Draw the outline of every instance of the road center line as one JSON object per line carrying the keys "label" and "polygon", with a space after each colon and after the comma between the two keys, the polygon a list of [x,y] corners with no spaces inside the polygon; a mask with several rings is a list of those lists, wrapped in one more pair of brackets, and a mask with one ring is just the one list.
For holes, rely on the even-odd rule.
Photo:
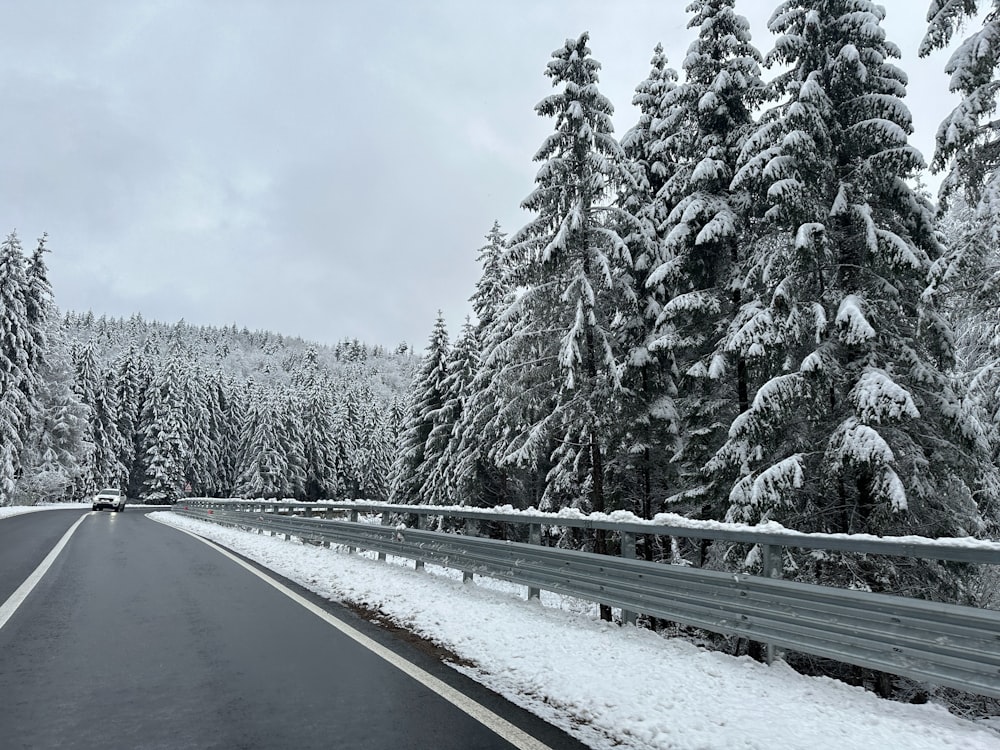
{"label": "road center line", "polygon": [[183,532],[206,544],[244,568],[292,600],[364,647],[440,696],[520,750],[552,750],[548,746],[454,688],[345,623],[219,545],[191,531],[164,523],[169,527]]}
{"label": "road center line", "polygon": [[0,629],[2,629],[52,565],[73,534],[88,514],[84,514],[69,528],[60,540],[38,566],[18,588],[11,595],[0,607]]}

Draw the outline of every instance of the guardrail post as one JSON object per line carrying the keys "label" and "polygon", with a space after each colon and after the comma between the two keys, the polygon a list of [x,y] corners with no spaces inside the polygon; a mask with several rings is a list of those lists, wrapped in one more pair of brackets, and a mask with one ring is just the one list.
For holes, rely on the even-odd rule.
{"label": "guardrail post", "polygon": [[[355,524],[358,522],[358,512],[356,509],[350,511],[349,515],[349,519],[350,523]],[[353,546],[348,546],[348,553],[351,554],[355,552],[356,548]],[[328,542],[326,546],[329,546]]]}
{"label": "guardrail post", "polygon": [[[477,537],[479,534],[479,522],[473,519],[465,518],[464,531],[467,536]],[[463,570],[463,583],[469,583],[473,581],[474,575],[471,571]]]}
{"label": "guardrail post", "polygon": [[[782,578],[782,548],[777,545],[764,545],[763,550],[762,564],[764,576],[768,578]],[[768,642],[765,645],[765,662],[770,665],[779,655],[777,650],[775,644]]]}
{"label": "guardrail post", "polygon": [[[418,531],[426,525],[425,518],[422,514],[417,514],[416,517],[415,527]],[[424,570],[424,563],[421,559],[417,558],[415,561],[415,570]]]}
{"label": "guardrail post", "polygon": [[[541,545],[541,524],[531,524],[529,527],[529,543],[535,545]],[[540,599],[540,589],[536,587],[528,586],[528,599]]]}
{"label": "guardrail post", "polygon": [[[391,519],[390,515],[384,507],[381,512],[382,517],[381,520],[381,526],[387,526],[391,525]],[[378,552],[378,561],[385,561],[387,558],[386,552]]]}
{"label": "guardrail post", "polygon": [[[621,557],[628,559],[636,559],[636,533],[624,531],[621,534]],[[636,612],[623,609],[622,615],[624,624],[634,625],[637,623],[637,614]]]}

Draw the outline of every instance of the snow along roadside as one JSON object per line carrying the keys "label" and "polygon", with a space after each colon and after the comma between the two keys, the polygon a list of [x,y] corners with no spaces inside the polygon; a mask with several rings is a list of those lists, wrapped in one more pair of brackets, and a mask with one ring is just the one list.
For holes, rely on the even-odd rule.
{"label": "snow along roadside", "polygon": [[898,704],[828,678],[805,677],[780,664],[769,667],[745,657],[737,658],[702,650],[681,639],[666,639],[648,631],[600,622],[594,605],[542,592],[542,603],[524,601],[523,587],[478,577],[473,585],[462,584],[460,572],[430,566],[420,573],[403,561],[380,563],[367,556],[249,533],[163,512],[149,514],[156,520],[195,532],[248,557],[328,599],[354,603],[380,610],[404,627],[440,645],[476,666],[460,670],[599,750],[739,748],[749,750],[784,748],[837,749],[885,747],[927,750],[951,748],[1000,750],[1000,734],[953,716],[940,706]]}

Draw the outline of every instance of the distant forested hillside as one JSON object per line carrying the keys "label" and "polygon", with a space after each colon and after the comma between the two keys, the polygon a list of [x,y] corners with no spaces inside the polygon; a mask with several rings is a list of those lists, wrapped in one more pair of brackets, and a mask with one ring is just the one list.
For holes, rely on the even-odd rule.
{"label": "distant forested hillside", "polygon": [[76,313],[58,314],[47,278],[44,237],[31,257],[26,256],[16,235],[9,235],[0,251],[0,504],[84,499],[103,486],[123,486],[132,498],[147,502],[171,501],[185,495],[291,497],[306,500],[353,497],[383,500],[388,496],[387,477],[403,409],[399,399],[411,379],[416,360],[403,345],[392,353],[354,340],[327,347],[265,331],[150,322],[137,315],[121,320]]}

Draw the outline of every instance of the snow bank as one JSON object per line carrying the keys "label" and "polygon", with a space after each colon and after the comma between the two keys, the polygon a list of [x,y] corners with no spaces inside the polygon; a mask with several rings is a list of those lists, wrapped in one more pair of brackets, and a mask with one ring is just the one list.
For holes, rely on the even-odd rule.
{"label": "snow bank", "polygon": [[542,592],[541,604],[524,600],[524,588],[479,577],[473,585],[462,584],[460,573],[431,566],[419,573],[402,560],[379,563],[371,557],[248,533],[164,512],[150,514],[156,520],[190,530],[221,543],[331,600],[353,602],[376,608],[409,629],[441,645],[475,665],[462,671],[599,750],[700,750],[709,748],[842,750],[875,748],[1000,750],[1000,734],[953,716],[940,706],[897,704],[830,679],[801,676],[781,663],[769,667],[751,660],[705,651],[681,639],[665,639],[649,631],[600,622],[595,605]]}

